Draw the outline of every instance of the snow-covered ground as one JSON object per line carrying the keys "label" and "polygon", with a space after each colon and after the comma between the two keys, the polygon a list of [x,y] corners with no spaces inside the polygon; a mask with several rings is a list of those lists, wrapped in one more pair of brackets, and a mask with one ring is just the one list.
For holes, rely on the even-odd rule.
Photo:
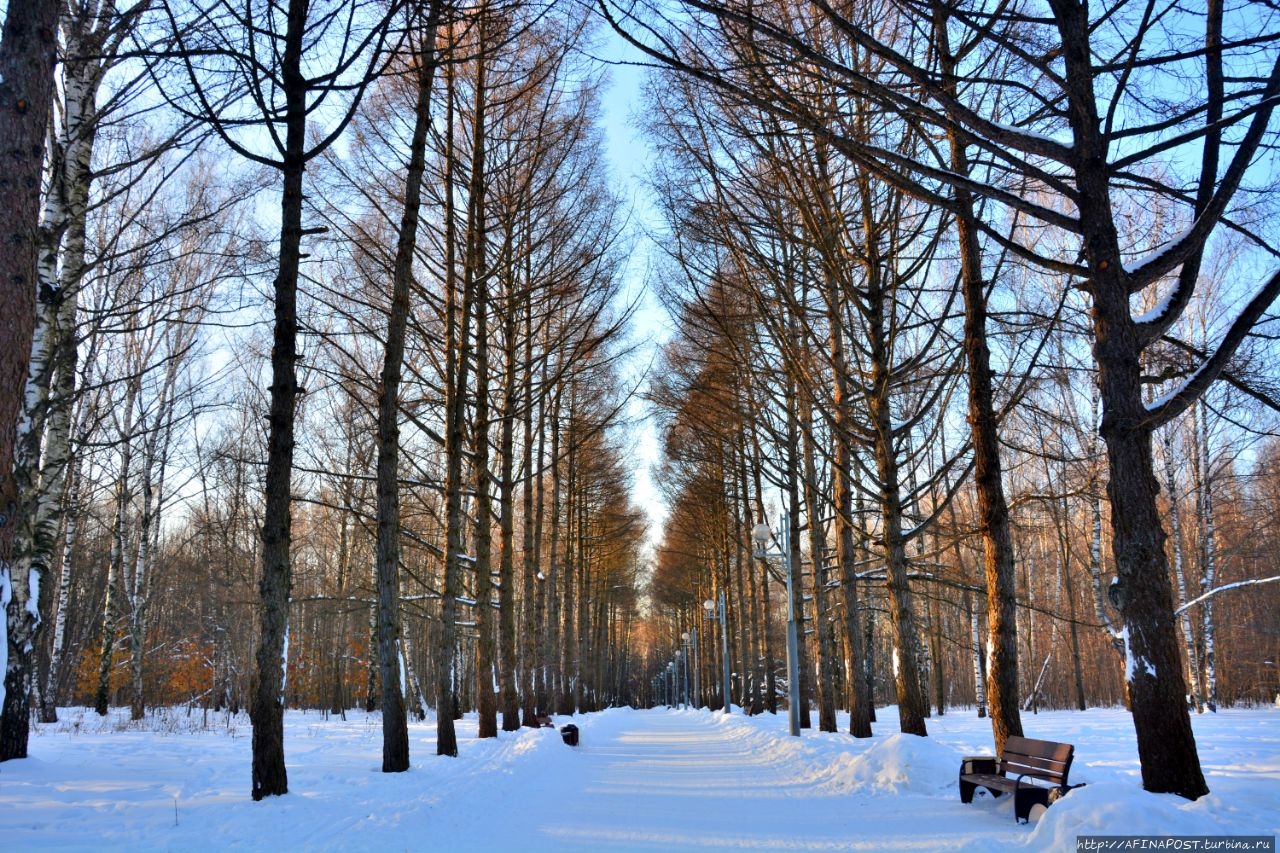
{"label": "snow-covered ground", "polygon": [[961,805],[955,780],[961,755],[990,753],[990,723],[958,710],[928,720],[930,739],[897,735],[895,709],[880,709],[873,739],[806,731],[800,739],[786,737],[786,716],[749,718],[689,710],[613,710],[572,719],[581,729],[581,747],[572,750],[554,730],[526,730],[479,742],[473,717],[460,722],[460,758],[435,757],[433,723],[411,724],[412,771],[382,775],[380,720],[359,712],[346,719],[290,711],[286,719],[290,795],[255,803],[249,799],[250,728],[246,719],[209,718],[174,711],[132,726],[123,715],[102,719],[83,709],[63,710],[60,723],[35,729],[29,759],[0,764],[0,849],[7,851],[99,850],[430,851],[675,851],[766,850],[1073,851],[1077,834],[1280,835],[1280,709],[1232,710],[1194,718],[1195,732],[1212,793],[1196,803],[1141,791],[1132,724],[1123,709],[1024,714],[1027,736],[1073,742],[1077,753],[1070,781],[1089,783],[1058,802],[1033,826],[1016,826],[1009,797]]}

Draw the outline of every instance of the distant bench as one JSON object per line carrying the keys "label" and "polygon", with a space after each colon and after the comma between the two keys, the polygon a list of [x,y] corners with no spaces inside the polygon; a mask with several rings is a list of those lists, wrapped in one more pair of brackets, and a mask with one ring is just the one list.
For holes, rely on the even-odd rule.
{"label": "distant bench", "polygon": [[1010,735],[999,757],[971,756],[963,758],[959,776],[960,795],[963,803],[971,803],[977,786],[987,788],[997,797],[1006,792],[1014,792],[1015,821],[1029,821],[1031,811],[1037,805],[1046,808],[1073,787],[1067,783],[1075,747],[1068,744]]}
{"label": "distant bench", "polygon": [[546,715],[537,715],[535,718],[536,726],[540,728],[554,728],[554,724],[550,716]]}

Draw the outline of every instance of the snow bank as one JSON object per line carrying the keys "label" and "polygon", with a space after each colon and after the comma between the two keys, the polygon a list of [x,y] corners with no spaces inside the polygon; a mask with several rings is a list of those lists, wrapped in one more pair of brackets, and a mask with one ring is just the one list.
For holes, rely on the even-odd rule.
{"label": "snow bank", "polygon": [[957,792],[957,773],[962,755],[953,748],[926,737],[896,733],[883,738],[872,738],[870,747],[861,753],[844,752],[834,758],[831,775],[826,784],[839,791],[898,795],[912,793],[927,796],[946,796],[948,790]]}
{"label": "snow bank", "polygon": [[1173,794],[1151,794],[1126,783],[1105,781],[1075,789],[1056,803],[1041,817],[1028,843],[1033,849],[1056,850],[1075,850],[1077,835],[1151,835],[1155,836],[1234,835],[1272,835],[1276,830],[1254,820],[1238,820],[1242,816],[1213,794],[1193,803]]}

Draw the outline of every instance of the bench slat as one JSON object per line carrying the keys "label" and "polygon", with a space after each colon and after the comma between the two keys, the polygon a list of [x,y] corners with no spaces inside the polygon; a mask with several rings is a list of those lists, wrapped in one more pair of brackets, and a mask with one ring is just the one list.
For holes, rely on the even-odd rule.
{"label": "bench slat", "polygon": [[1064,784],[1073,758],[1074,747],[1070,744],[1059,743],[1015,736],[1011,736],[1007,740],[1001,758],[1001,767],[1004,772],[1016,775],[1027,775],[1055,783]]}

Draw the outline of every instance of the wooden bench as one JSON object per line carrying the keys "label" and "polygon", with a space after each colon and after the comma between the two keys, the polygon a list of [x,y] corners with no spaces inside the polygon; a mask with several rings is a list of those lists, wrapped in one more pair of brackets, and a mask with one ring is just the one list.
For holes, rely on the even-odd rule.
{"label": "wooden bench", "polygon": [[977,787],[984,787],[997,797],[1006,792],[1014,792],[1015,821],[1029,821],[1032,809],[1038,805],[1045,808],[1073,787],[1067,783],[1075,747],[1068,744],[1010,735],[999,757],[971,756],[963,758],[959,775],[960,795],[963,803],[971,803]]}
{"label": "wooden bench", "polygon": [[554,728],[554,724],[550,716],[546,715],[536,715],[535,720],[538,728]]}

